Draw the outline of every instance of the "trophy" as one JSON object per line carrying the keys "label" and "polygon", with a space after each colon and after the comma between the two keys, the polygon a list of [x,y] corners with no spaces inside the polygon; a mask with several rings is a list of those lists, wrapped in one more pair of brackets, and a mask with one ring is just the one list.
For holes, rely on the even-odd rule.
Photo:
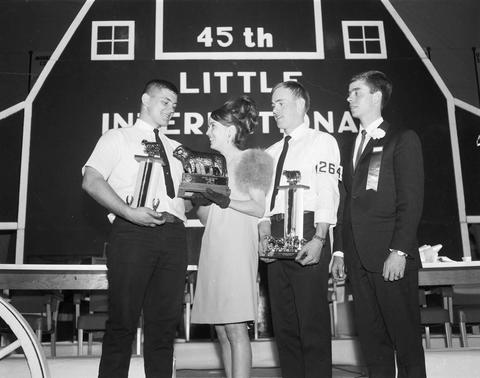
{"label": "trophy", "polygon": [[135,155],[135,159],[139,162],[139,167],[134,191],[134,195],[127,195],[126,202],[129,206],[135,207],[147,207],[151,208],[155,211],[158,208],[160,201],[156,196],[158,187],[162,185],[165,186],[163,171],[164,161],[161,156],[159,144],[155,142],[149,142],[144,140],[141,142],[144,147],[144,151],[147,155]]}
{"label": "trophy", "polygon": [[279,186],[278,190],[286,190],[285,197],[284,235],[281,239],[270,236],[266,236],[267,244],[267,248],[263,257],[281,259],[294,259],[306,241],[303,237],[303,215],[304,211],[303,200],[303,190],[310,188],[304,185],[300,185],[301,176],[300,171],[283,171],[282,173],[287,179],[288,185]]}
{"label": "trophy", "polygon": [[195,192],[199,193],[204,192],[209,188],[225,195],[229,195],[230,191],[228,187],[228,178],[225,159],[223,155],[216,153],[212,153],[193,151],[182,145],[174,150],[173,155],[181,161],[184,171],[178,192],[178,197],[189,199]]}

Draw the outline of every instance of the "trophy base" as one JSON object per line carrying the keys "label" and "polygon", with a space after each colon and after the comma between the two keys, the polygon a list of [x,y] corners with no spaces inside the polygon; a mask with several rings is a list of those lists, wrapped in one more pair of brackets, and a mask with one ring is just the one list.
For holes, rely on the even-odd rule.
{"label": "trophy base", "polygon": [[194,193],[200,193],[205,192],[207,188],[209,188],[215,191],[226,195],[230,195],[230,190],[228,187],[228,177],[197,174],[183,173],[182,177],[182,181],[179,187],[178,193],[178,197],[182,198],[187,199],[191,198]]}
{"label": "trophy base", "polygon": [[295,259],[297,255],[298,251],[297,250],[293,251],[270,251],[269,253],[268,249],[266,255],[260,257],[264,257],[274,259]]}
{"label": "trophy base", "polygon": [[304,239],[299,240],[297,236],[291,236],[284,238],[275,238],[270,236],[266,238],[268,243],[266,252],[260,257],[276,259],[295,259],[298,253],[306,242],[306,240]]}

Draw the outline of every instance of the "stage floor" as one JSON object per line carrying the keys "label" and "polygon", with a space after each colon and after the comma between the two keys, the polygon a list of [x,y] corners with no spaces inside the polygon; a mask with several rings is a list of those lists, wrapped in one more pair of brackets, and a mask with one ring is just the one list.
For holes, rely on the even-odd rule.
{"label": "stage floor", "polygon": [[[226,376],[222,370],[177,370],[176,378],[225,378]],[[334,366],[332,369],[332,378],[342,378],[365,377],[367,376],[362,374],[362,368],[357,366]],[[280,368],[253,368],[251,378],[281,378],[280,372]]]}
{"label": "stage floor", "polygon": [[[434,347],[426,350],[425,354],[428,377],[437,378],[480,378],[480,372],[478,364],[480,357],[479,338],[472,338],[472,343],[477,347],[463,348],[459,347],[458,340],[454,338],[454,347],[450,349],[443,347],[441,339],[435,338],[432,343]],[[215,378],[224,377],[216,343],[184,343],[179,342],[175,346],[177,378]],[[76,345],[69,343],[58,343],[57,348],[57,358],[51,358],[47,359],[52,378],[88,378],[97,376],[101,349],[101,344],[95,343],[92,356],[75,357],[76,353]],[[355,339],[334,340],[332,344],[334,369],[333,367],[333,378],[343,378],[362,377],[362,364],[357,357],[355,351],[357,347]],[[278,364],[272,342],[266,341],[252,342],[253,356],[253,365],[252,378],[268,377],[273,378],[280,378]],[[29,377],[28,368],[23,357],[18,355],[5,358],[0,362],[0,377],[17,378]],[[139,356],[133,356],[131,360],[129,378],[144,378],[143,358]],[[45,350],[49,351],[49,345],[45,344]]]}
{"label": "stage floor", "polygon": [[[435,378],[480,378],[478,362],[480,358],[480,349],[474,348],[461,348],[463,349],[439,350],[426,350],[427,377]],[[48,359],[51,378],[92,378],[97,376],[98,371],[99,357],[61,357],[54,359]],[[30,377],[24,360],[16,358],[5,358],[0,364],[0,377],[17,378]],[[225,377],[219,369],[182,368],[177,370],[177,378],[216,378]],[[332,371],[334,378],[343,378],[364,377],[361,366],[349,365],[335,365]],[[252,378],[280,378],[279,369],[274,367],[255,367],[252,372]],[[144,378],[143,363],[143,357],[133,357],[131,361],[129,378]]]}

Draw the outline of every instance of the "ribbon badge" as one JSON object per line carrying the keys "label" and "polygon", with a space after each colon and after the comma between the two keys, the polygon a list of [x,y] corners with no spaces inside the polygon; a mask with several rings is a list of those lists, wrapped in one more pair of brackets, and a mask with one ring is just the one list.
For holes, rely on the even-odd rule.
{"label": "ribbon badge", "polygon": [[375,146],[372,151],[368,170],[368,174],[366,186],[366,190],[372,190],[377,191],[378,187],[379,177],[381,167],[381,163],[383,151],[383,146]]}

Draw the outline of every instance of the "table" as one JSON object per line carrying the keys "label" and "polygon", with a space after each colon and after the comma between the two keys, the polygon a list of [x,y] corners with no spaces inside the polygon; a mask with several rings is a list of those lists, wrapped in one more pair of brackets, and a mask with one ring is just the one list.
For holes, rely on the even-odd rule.
{"label": "table", "polygon": [[[107,268],[105,264],[92,265],[28,264],[0,264],[0,290],[79,290],[104,290],[108,288],[107,273]],[[188,288],[187,288],[185,308],[185,324],[186,340],[189,341],[190,337],[190,318],[191,308],[193,301],[193,282],[189,273],[197,271],[197,265],[188,265],[187,270]]]}
{"label": "table", "polygon": [[[108,286],[106,265],[65,265],[47,264],[0,264],[0,289],[6,289],[29,290],[33,289],[44,290],[105,290]],[[459,262],[425,263],[423,268],[419,272],[419,286],[445,286],[457,284],[480,284],[480,260],[471,262]],[[187,271],[196,271],[198,266],[188,265]]]}
{"label": "table", "polygon": [[428,263],[424,263],[422,268],[419,272],[419,286],[448,286],[464,284],[480,284],[480,261],[473,261],[471,262],[450,262]]}
{"label": "table", "polygon": [[[43,290],[103,290],[108,288],[107,273],[107,268],[105,264],[93,265],[89,265],[23,264],[0,264],[0,289],[25,290],[30,290],[34,289]],[[188,272],[196,271],[198,266],[190,264],[187,268]]]}
{"label": "table", "polygon": [[[446,286],[480,284],[480,261],[473,261],[469,262],[450,262],[424,263],[422,268],[419,272],[419,286],[426,286],[430,287],[435,286]],[[452,294],[445,294],[442,288],[444,307],[449,313],[450,320],[453,321],[453,299]]]}

